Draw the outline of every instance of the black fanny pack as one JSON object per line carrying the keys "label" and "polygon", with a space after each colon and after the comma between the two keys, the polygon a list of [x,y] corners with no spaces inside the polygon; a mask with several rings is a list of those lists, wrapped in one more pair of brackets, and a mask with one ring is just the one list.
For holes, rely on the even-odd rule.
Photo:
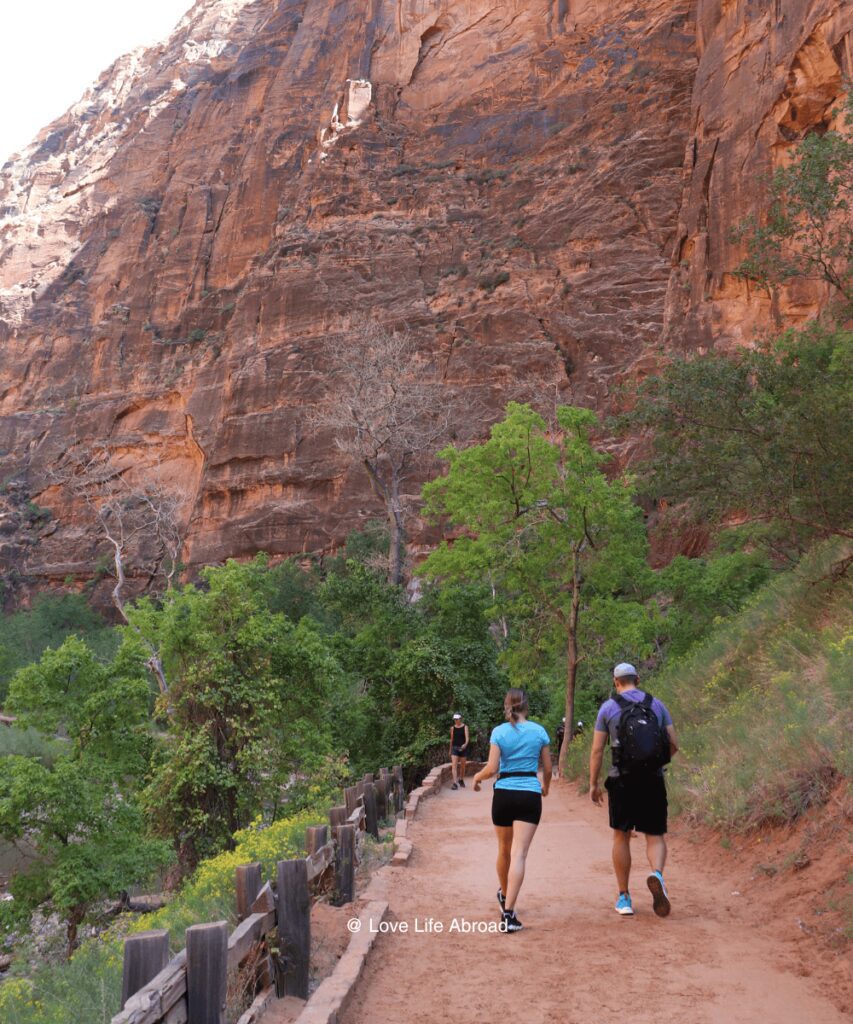
{"label": "black fanny pack", "polygon": [[518,777],[537,777],[537,771],[509,771],[507,772],[502,772],[498,774],[496,781],[499,781],[507,778]]}

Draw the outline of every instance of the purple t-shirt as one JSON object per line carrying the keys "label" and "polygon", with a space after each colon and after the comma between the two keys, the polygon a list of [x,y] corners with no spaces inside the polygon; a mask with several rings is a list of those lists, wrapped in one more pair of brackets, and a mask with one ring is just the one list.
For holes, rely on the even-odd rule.
{"label": "purple t-shirt", "polygon": [[[595,731],[609,733],[611,752],[617,742],[616,729],[621,712],[621,708],[614,698],[610,698],[601,705],[595,724]],[[652,709],[663,729],[673,724],[669,710],[659,699],[653,698]],[[635,702],[641,702],[647,694],[640,689],[636,688],[622,692],[620,696]],[[620,776],[617,768],[611,765],[608,775],[613,778]],[[659,769],[659,774],[663,773],[663,769]]]}

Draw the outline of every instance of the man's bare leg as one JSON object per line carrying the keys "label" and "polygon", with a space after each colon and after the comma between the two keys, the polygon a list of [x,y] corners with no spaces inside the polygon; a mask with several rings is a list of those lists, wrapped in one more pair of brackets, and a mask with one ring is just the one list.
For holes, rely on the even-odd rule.
{"label": "man's bare leg", "polygon": [[657,871],[662,873],[665,865],[667,853],[667,847],[664,835],[650,835],[646,834],[646,839],[647,855],[649,864],[652,871]]}
{"label": "man's bare leg", "polygon": [[629,892],[629,880],[631,865],[630,832],[614,829],[613,836],[612,860],[620,893]]}

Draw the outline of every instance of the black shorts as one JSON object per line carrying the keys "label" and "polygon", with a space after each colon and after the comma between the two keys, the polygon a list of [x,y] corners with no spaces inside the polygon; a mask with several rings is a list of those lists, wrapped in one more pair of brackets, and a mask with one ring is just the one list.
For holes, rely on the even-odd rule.
{"label": "black shorts", "polygon": [[542,808],[542,794],[527,790],[515,790],[495,788],[493,792],[492,811],[492,819],[493,825],[501,827],[511,827],[516,820],[538,825],[540,821]]}
{"label": "black shorts", "polygon": [[467,749],[462,749],[461,747],[453,746],[452,749],[452,756],[455,756],[463,758],[467,758]]}
{"label": "black shorts", "polygon": [[667,816],[668,802],[663,775],[652,774],[648,775],[609,778],[605,781],[608,797],[610,828],[626,832],[633,830],[651,835],[664,835],[667,831]]}

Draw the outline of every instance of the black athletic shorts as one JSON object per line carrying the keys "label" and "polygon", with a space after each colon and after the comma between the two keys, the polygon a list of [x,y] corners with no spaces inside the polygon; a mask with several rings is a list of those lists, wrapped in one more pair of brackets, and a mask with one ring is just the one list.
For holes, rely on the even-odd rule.
{"label": "black athletic shorts", "polygon": [[456,756],[464,758],[468,757],[467,756],[467,750],[463,750],[462,748],[457,746],[452,746],[452,756]]}
{"label": "black athletic shorts", "polygon": [[607,778],[605,784],[608,794],[610,828],[626,832],[633,830],[652,835],[664,835],[667,831],[667,815],[668,803],[663,775],[647,775]]}
{"label": "black athletic shorts", "polygon": [[493,792],[492,811],[492,819],[493,825],[501,827],[511,827],[516,820],[538,825],[540,821],[542,808],[542,794],[527,790],[515,790],[494,788]]}

